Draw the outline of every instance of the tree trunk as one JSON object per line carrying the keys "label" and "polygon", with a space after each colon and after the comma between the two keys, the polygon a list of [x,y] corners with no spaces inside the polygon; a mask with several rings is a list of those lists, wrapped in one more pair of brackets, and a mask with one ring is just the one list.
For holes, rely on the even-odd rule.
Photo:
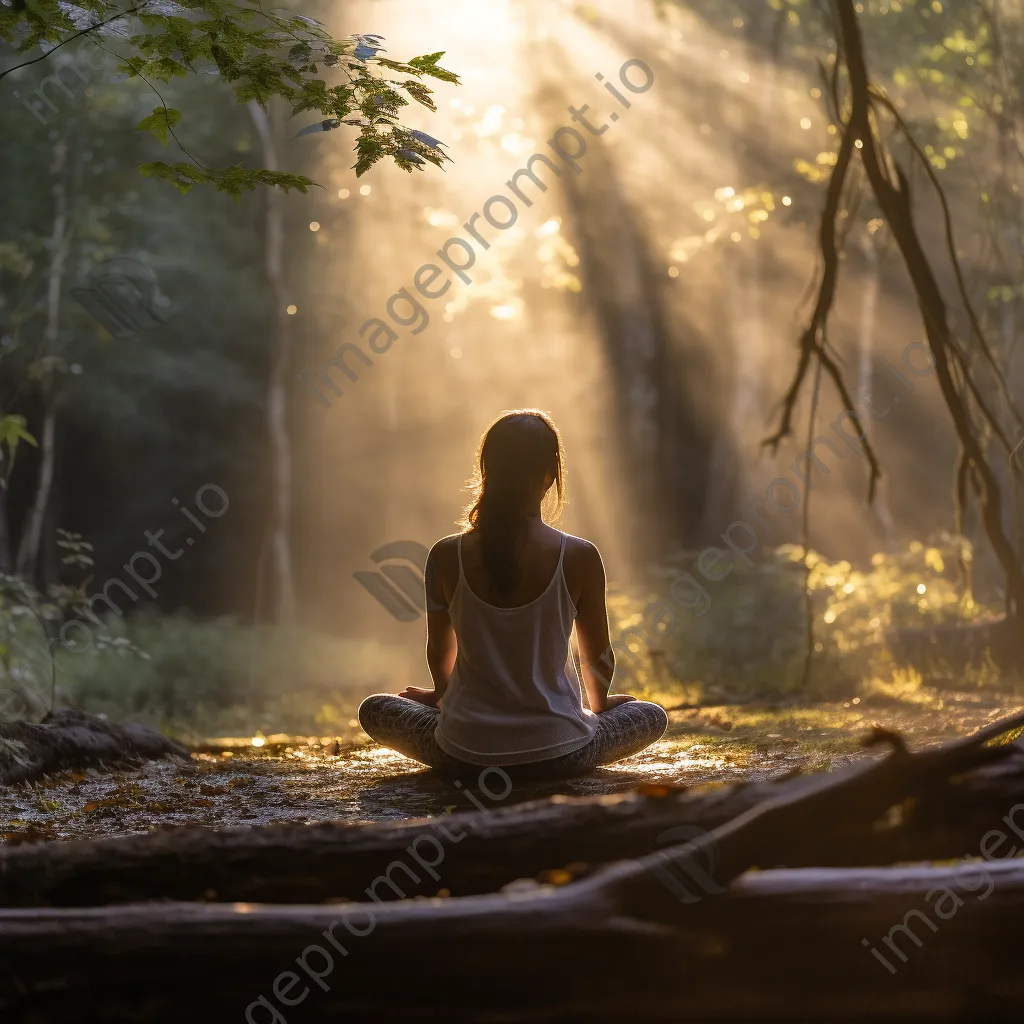
{"label": "tree trunk", "polygon": [[[1004,530],[1003,496],[997,475],[986,457],[983,444],[976,431],[971,401],[957,380],[957,341],[951,330],[945,299],[914,223],[909,181],[878,141],[872,121],[872,97],[861,32],[853,0],[836,0],[843,53],[850,78],[852,108],[846,133],[861,142],[860,156],[874,195],[897,242],[915,290],[940,387],[958,437],[973,468],[971,478],[978,493],[982,521],[988,540],[1006,576],[1010,618],[1017,624],[1016,661],[1024,666],[1024,631],[1019,628],[1024,619],[1024,571],[1013,544]],[[892,179],[890,167],[895,166],[896,180]]]}
{"label": "tree trunk", "polygon": [[[287,415],[287,382],[292,342],[290,319],[287,310],[289,302],[283,266],[284,230],[283,195],[278,189],[267,189],[266,193],[265,266],[273,304],[272,360],[267,391],[267,420],[270,455],[271,489],[269,538],[275,623],[284,624],[295,620],[296,606],[291,538],[292,460]],[[277,142],[281,132],[280,109],[273,104],[270,114],[255,101],[250,101],[248,109],[261,141],[263,166],[270,170],[280,170]]]}
{"label": "tree trunk", "polygon": [[9,574],[12,568],[12,553],[8,509],[9,493],[6,474],[10,468],[4,464],[3,454],[0,452],[0,573]]}
{"label": "tree trunk", "polygon": [[[42,387],[43,423],[40,440],[40,464],[35,493],[17,556],[16,571],[20,576],[33,577],[37,563],[45,518],[53,483],[56,453],[56,371],[52,364],[45,367]],[[59,341],[61,295],[68,244],[67,145],[64,138],[59,138],[54,146],[52,170],[53,180],[54,217],[50,243],[51,257],[47,281],[47,312],[43,338],[45,358],[55,360]]]}

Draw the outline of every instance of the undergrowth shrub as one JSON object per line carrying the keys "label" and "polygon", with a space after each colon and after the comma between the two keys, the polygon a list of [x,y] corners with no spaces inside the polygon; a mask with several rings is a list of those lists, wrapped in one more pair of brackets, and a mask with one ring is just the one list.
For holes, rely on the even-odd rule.
{"label": "undergrowth shrub", "polygon": [[[872,678],[891,676],[896,666],[889,643],[898,630],[978,622],[998,617],[996,611],[976,604],[958,580],[960,565],[970,565],[972,554],[968,541],[941,533],[926,544],[914,542],[900,552],[874,555],[870,567],[859,570],[846,561],[831,562],[810,551],[805,569],[802,547],[786,544],[769,551],[761,563],[750,568],[740,563],[719,583],[701,578],[694,553],[685,553],[656,570],[648,592],[616,592],[610,599],[613,641],[623,637],[627,648],[617,652],[617,689],[652,695],[673,691],[676,702],[723,694],[774,697],[800,694],[827,699],[850,693]],[[703,616],[679,607],[667,594],[672,580],[685,570],[693,574],[705,588],[711,600]],[[804,686],[808,615],[813,622],[814,646],[809,687]],[[966,674],[971,682],[992,682],[995,674],[983,665]],[[655,610],[659,601],[669,614]]]}

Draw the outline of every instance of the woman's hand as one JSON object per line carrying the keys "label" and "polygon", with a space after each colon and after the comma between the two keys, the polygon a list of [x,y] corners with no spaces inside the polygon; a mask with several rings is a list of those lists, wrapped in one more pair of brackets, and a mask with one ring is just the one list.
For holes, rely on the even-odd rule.
{"label": "woman's hand", "polygon": [[608,694],[605,699],[605,704],[602,713],[629,702],[637,700],[634,696],[626,694]]}
{"label": "woman's hand", "polygon": [[428,690],[423,688],[410,686],[398,694],[398,696],[415,701],[429,707],[437,707],[440,698],[435,690]]}

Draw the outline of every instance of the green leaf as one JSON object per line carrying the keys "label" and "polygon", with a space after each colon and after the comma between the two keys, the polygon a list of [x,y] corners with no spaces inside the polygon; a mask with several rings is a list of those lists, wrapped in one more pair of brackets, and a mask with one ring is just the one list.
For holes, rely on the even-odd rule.
{"label": "green leaf", "polygon": [[136,131],[148,131],[163,145],[167,144],[168,131],[181,121],[181,112],[173,108],[159,107],[153,109],[152,114],[141,121],[136,127]]}
{"label": "green leaf", "polygon": [[195,184],[210,182],[210,178],[207,172],[190,164],[182,163],[171,165],[160,161],[141,164],[136,170],[144,177],[155,177],[168,181],[184,195],[188,193]]}
{"label": "green leaf", "polygon": [[436,62],[445,55],[443,50],[435,53],[414,58],[408,62],[409,66],[415,69],[421,74],[436,78],[440,80],[456,84],[460,82],[458,75],[439,67]]}
{"label": "green leaf", "polygon": [[13,470],[18,444],[23,440],[35,447],[39,447],[37,441],[26,429],[26,420],[24,416],[11,414],[3,417],[0,421],[0,446],[6,446],[8,463],[7,475]]}
{"label": "green leaf", "polygon": [[21,277],[27,276],[32,267],[32,261],[28,254],[14,242],[0,242],[0,270],[7,270]]}

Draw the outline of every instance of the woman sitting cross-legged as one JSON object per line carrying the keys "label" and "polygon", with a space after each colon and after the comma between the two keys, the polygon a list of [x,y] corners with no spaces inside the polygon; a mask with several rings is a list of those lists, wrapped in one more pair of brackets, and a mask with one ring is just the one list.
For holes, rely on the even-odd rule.
{"label": "woman sitting cross-legged", "polygon": [[[511,767],[518,778],[559,778],[576,775],[635,754],[660,738],[668,725],[667,713],[659,706],[624,694],[609,695],[614,662],[609,640],[604,567],[598,549],[588,541],[561,533],[545,522],[541,506],[547,504],[556,519],[564,498],[564,455],[558,431],[547,416],[534,410],[505,413],[486,431],[479,448],[474,500],[466,512],[464,533],[438,540],[428,556],[425,577],[427,604],[427,663],[434,685],[432,691],[412,686],[398,695],[378,694],[365,699],[357,712],[362,729],[377,742],[449,775],[487,766]],[[568,654],[574,622],[590,711],[583,707],[580,683]]]}

